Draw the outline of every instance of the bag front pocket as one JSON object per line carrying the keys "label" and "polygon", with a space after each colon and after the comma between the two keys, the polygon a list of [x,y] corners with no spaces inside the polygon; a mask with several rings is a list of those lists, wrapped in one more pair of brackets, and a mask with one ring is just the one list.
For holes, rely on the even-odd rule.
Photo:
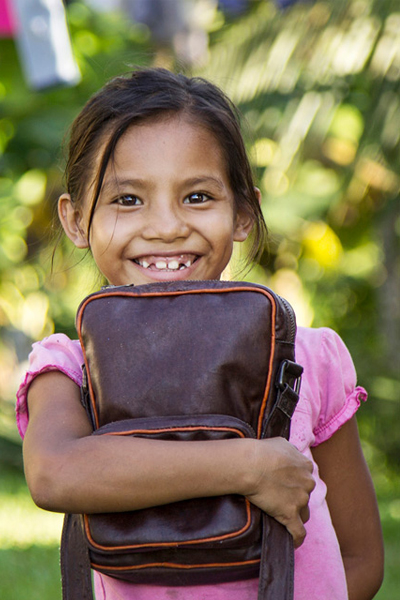
{"label": "bag front pocket", "polygon": [[[228,495],[216,497],[196,498],[129,512],[104,514],[84,515],[85,533],[90,546],[95,552],[106,553],[148,553],[152,551],[181,548],[204,549],[209,548],[228,549],[241,548],[255,544],[260,537],[260,511],[241,495]],[[246,423],[234,417],[219,415],[189,416],[145,418],[120,421],[106,425],[95,431],[93,435],[110,435],[144,437],[156,440],[191,441],[218,440],[251,437],[256,438],[254,430]]]}

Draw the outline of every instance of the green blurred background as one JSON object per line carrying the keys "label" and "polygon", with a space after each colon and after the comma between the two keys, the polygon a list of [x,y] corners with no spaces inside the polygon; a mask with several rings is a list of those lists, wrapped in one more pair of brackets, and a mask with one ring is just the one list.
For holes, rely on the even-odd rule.
{"label": "green blurred background", "polygon": [[36,509],[29,498],[22,474],[21,447],[14,420],[14,394],[24,371],[32,342],[57,330],[74,337],[74,314],[81,299],[99,285],[99,278],[88,256],[75,251],[64,239],[57,247],[52,275],[51,264],[57,230],[54,222],[56,201],[63,188],[64,153],[61,147],[70,123],[88,97],[109,78],[141,65],[160,65],[204,76],[221,86],[241,108],[248,147],[263,199],[263,207],[271,238],[260,263],[245,278],[267,284],[292,301],[301,325],[331,326],[343,337],[353,356],[360,383],[369,390],[369,400],[358,412],[363,447],[377,488],[386,544],[386,578],[378,599],[392,600],[400,596],[400,481],[398,463],[400,440],[398,421],[400,414],[400,92],[400,10],[397,0],[332,0],[297,3],[283,11],[269,0],[249,0],[247,11],[235,17],[223,13],[212,0],[197,0],[195,22],[208,41],[208,50],[189,62],[169,45],[156,44],[146,27],[133,22],[120,12],[98,12],[78,0],[68,3],[67,13],[74,53],[83,78],[76,87],[32,91],[25,82],[13,39],[0,39],[0,543],[0,597],[9,600],[60,599],[58,556],[60,517]]}

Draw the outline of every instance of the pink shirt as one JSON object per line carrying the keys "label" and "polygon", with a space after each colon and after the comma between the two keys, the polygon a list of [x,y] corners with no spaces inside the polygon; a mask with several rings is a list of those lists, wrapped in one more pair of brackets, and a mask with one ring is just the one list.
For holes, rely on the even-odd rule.
{"label": "pink shirt", "polygon": [[[347,421],[354,415],[360,405],[360,400],[366,400],[367,395],[364,389],[356,386],[356,374],[350,354],[339,336],[329,328],[309,329],[300,327],[297,334],[296,359],[304,368],[300,399],[292,420],[290,440],[305,456],[312,460],[311,448],[327,440]],[[339,547],[326,502],[326,486],[319,476],[317,466],[314,461],[314,475],[316,486],[310,498],[310,520],[306,523],[307,536],[302,546],[295,551],[295,600],[344,600],[348,598],[344,569]],[[165,587],[150,585],[134,585],[105,576],[95,572],[94,579],[96,600],[195,600],[257,600],[258,579],[205,586],[179,587]],[[17,393],[17,421],[20,434],[24,436],[28,423],[27,390],[34,377],[40,373],[52,370],[61,370],[80,386],[81,382],[81,366],[83,359],[79,341],[71,340],[63,334],[55,334],[35,344],[29,358],[30,362],[29,369]]]}

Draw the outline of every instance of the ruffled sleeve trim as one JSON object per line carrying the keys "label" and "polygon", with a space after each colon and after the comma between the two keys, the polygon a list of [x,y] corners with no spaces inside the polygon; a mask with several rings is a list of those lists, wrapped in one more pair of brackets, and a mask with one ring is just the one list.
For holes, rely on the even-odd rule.
{"label": "ruffled sleeve trim", "polygon": [[28,371],[16,394],[17,401],[16,402],[16,420],[19,433],[22,439],[24,439],[28,424],[29,418],[29,414],[27,400],[28,389],[33,380],[39,375],[46,372],[55,371],[59,371],[65,374],[79,386],[82,384],[82,377],[81,373],[77,373],[57,365],[47,365],[39,370],[34,372]]}
{"label": "ruffled sleeve trim", "polygon": [[29,366],[24,378],[17,392],[16,413],[16,418],[18,430],[23,439],[28,425],[29,415],[27,400],[28,389],[33,380],[40,374],[51,371],[59,371],[65,374],[79,386],[82,384],[82,375],[81,366],[83,362],[82,351],[78,340],[72,340],[63,334],[53,334],[39,342],[34,343],[29,358]]}
{"label": "ruffled sleeve trim", "polygon": [[352,393],[347,396],[345,403],[340,411],[335,415],[326,423],[314,431],[315,439],[314,447],[328,440],[340,427],[354,416],[360,406],[362,400],[364,403],[367,399],[368,395],[365,389],[360,386],[356,386]]}

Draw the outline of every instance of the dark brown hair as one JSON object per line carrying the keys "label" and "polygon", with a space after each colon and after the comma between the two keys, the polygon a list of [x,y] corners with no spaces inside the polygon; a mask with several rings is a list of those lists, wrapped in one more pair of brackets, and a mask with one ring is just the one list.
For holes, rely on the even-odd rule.
{"label": "dark brown hair", "polygon": [[[210,131],[218,142],[223,153],[230,185],[234,195],[235,208],[246,212],[253,219],[252,243],[247,259],[249,263],[261,253],[265,245],[267,230],[255,191],[252,173],[241,132],[239,115],[237,109],[225,94],[217,87],[204,79],[196,77],[190,78],[180,74],[174,74],[164,69],[145,69],[134,71],[128,76],[114,78],[89,100],[72,125],[69,144],[69,154],[65,174],[67,190],[78,207],[89,188],[93,184],[93,198],[88,227],[89,231],[107,167],[118,141],[128,128],[144,121],[150,121],[178,113]],[[97,172],[92,172],[99,149],[104,142],[104,149]]]}

